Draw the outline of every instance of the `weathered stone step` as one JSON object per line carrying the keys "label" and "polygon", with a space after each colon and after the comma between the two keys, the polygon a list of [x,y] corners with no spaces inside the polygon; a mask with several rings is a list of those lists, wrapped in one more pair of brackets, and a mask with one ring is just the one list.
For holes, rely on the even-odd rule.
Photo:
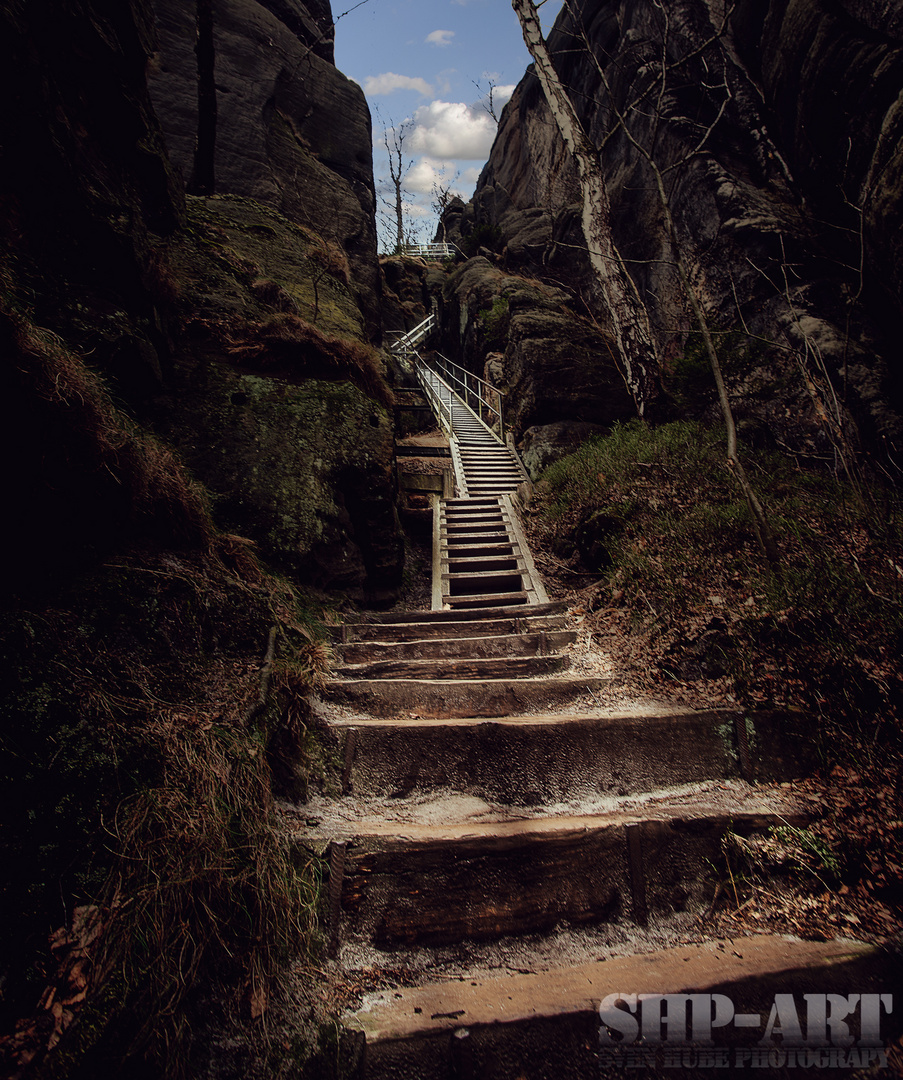
{"label": "weathered stone step", "polygon": [[370,663],[337,666],[334,670],[339,678],[372,680],[377,679],[454,680],[507,678],[511,679],[556,674],[567,670],[570,666],[570,657],[565,655],[525,655],[517,656],[491,655],[484,658],[479,657],[382,660]]}
{"label": "weathered stone step", "polygon": [[407,679],[401,680],[358,679],[332,680],[325,693],[331,701],[354,708],[359,713],[376,717],[392,717],[400,720],[412,714],[422,717],[444,718],[455,717],[495,717],[536,712],[557,705],[569,703],[587,693],[601,691],[610,680],[599,678],[551,678],[542,679],[424,680]]}
{"label": "weathered stone step", "polygon": [[[339,646],[338,651],[342,662],[347,665],[390,660],[404,660],[449,659],[467,657],[541,656],[559,651],[576,641],[576,631],[517,633],[513,632],[490,636],[481,636],[423,639],[392,643],[378,642],[355,643]],[[478,624],[484,631],[486,624]]]}
{"label": "weathered stone step", "polygon": [[[653,711],[650,705],[645,712],[580,715],[545,714],[495,719],[473,718],[391,721],[350,719],[335,726],[348,772],[347,782],[358,798],[377,800],[412,795],[431,795],[443,788],[502,805],[535,806],[616,799],[662,788],[719,780],[786,781],[807,774],[815,753],[809,742],[794,735],[785,715],[773,711],[747,715],[734,710],[684,711]],[[740,724],[752,749],[743,761]]]}
{"label": "weathered stone step", "polygon": [[[366,1080],[445,1080],[449,1077],[490,1077],[494,1080],[589,1080],[603,1076],[712,1076],[785,1074],[768,1066],[768,1051],[780,1048],[778,1041],[769,1039],[750,1073],[757,1042],[763,1039],[776,994],[788,994],[802,1014],[806,1012],[805,994],[893,994],[898,988],[897,958],[879,946],[847,941],[804,941],[784,936],[761,935],[688,945],[558,968],[495,976],[483,975],[371,992],[356,1011],[345,1015],[344,1024],[366,1040]],[[736,1016],[759,1016],[760,1024],[750,1027],[731,1021],[711,1031],[716,1047],[734,1047],[728,1058],[737,1068],[666,1069],[663,1048],[629,1039],[629,1048],[638,1056],[624,1074],[625,1059],[600,1047],[600,1003],[611,994],[683,994],[690,993],[726,995]],[[804,1075],[852,1075],[852,1070],[809,1069]],[[690,1064],[706,1049],[686,1046]],[[642,1053],[652,1053],[655,1064],[642,1069]],[[888,1017],[882,1016],[881,1033],[889,1030]],[[855,1036],[862,1034],[854,1019]]]}
{"label": "weathered stone step", "polygon": [[687,809],[644,806],[640,812],[491,822],[409,823],[372,819],[348,823],[342,892],[342,937],[370,941],[381,947],[449,943],[549,931],[562,921],[574,926],[604,922],[630,922],[640,925],[673,917],[676,912],[702,910],[711,902],[717,884],[723,837],[728,831],[745,837],[780,824],[802,825],[808,819],[788,805],[772,808],[749,795],[736,809],[696,806]]}
{"label": "weathered stone step", "polygon": [[482,617],[479,611],[458,612],[444,611],[434,613],[445,616],[442,620],[416,622],[344,624],[340,627],[335,628],[335,637],[347,642],[364,641],[411,641],[429,638],[476,637],[500,634],[517,634],[543,630],[556,630],[566,626],[567,616],[563,614],[533,615],[533,606],[523,609],[523,615],[514,616],[506,609],[495,609],[489,618]]}
{"label": "weathered stone step", "polygon": [[[499,613],[491,604],[487,604],[482,609],[470,612],[465,615],[449,611],[429,609],[367,614],[367,624],[452,622],[465,620],[489,619],[498,617]],[[529,606],[529,610],[524,612],[524,616],[532,617],[553,614],[561,614],[567,611],[567,603],[563,601],[554,601]],[[501,615],[506,618],[510,617],[510,613],[502,610]]]}

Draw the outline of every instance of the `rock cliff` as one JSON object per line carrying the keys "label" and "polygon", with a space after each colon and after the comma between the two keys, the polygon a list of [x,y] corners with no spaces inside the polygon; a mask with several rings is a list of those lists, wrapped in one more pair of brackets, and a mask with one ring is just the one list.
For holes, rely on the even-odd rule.
{"label": "rock cliff", "polygon": [[344,249],[350,263],[350,275],[371,339],[378,337],[380,282],[376,254],[375,206],[369,112],[362,90],[334,67],[332,52],[334,30],[328,0],[219,0],[187,4],[174,0],[153,0],[159,44],[149,68],[149,86],[171,159],[195,194],[231,193],[254,198]]}
{"label": "rock cliff", "polygon": [[[368,339],[378,333],[378,272],[372,216],[369,117],[361,92],[333,67],[329,4],[282,1],[182,5],[73,3],[10,3],[3,8],[0,77],[8,107],[2,120],[2,306],[6,327],[9,392],[4,396],[7,460],[19,459],[11,497],[12,513],[21,522],[9,578],[18,586],[86,561],[140,534],[128,486],[109,443],[154,431],[179,446],[194,474],[213,492],[216,524],[256,541],[268,561],[305,583],[343,590],[360,600],[389,600],[400,580],[402,553],[386,383]],[[216,134],[211,162],[200,161],[210,142],[198,106],[206,11],[213,14]],[[98,393],[94,428],[69,398],[89,383]],[[186,196],[180,170],[194,189],[212,176],[218,188],[254,197]],[[32,348],[46,358],[48,371],[23,358]],[[69,382],[52,370],[65,355]],[[57,341],[57,361],[48,355],[47,333]],[[253,376],[255,393],[231,384]],[[342,417],[327,423],[320,414],[335,412],[344,401]]]}
{"label": "rock cliff", "polygon": [[[661,416],[681,412],[715,416],[713,393],[707,390],[695,322],[676,274],[660,201],[644,154],[651,154],[666,180],[668,202],[694,289],[718,334],[732,394],[746,437],[829,460],[840,444],[860,443],[892,458],[901,434],[901,380],[895,338],[901,315],[901,99],[903,68],[899,18],[870,0],[773,0],[769,3],[740,0],[726,21],[718,0],[678,0],[670,5],[580,0],[562,14],[548,40],[558,71],[599,154],[611,202],[611,233],[649,312],[663,396],[646,403]],[[450,225],[456,237],[489,236],[506,270],[533,274],[567,289],[578,312],[584,303],[604,322],[585,251],[576,174],[531,68],[503,112],[496,141],[471,203]]]}

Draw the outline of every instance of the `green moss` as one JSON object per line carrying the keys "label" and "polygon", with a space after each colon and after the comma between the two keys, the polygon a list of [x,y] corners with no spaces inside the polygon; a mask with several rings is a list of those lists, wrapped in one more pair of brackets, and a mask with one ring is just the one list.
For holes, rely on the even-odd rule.
{"label": "green moss", "polygon": [[510,322],[509,301],[506,296],[496,296],[493,301],[492,307],[479,311],[478,316],[484,327],[487,348],[498,351],[503,351],[506,345]]}
{"label": "green moss", "polygon": [[357,301],[348,284],[348,262],[337,243],[293,223],[275,211],[251,199],[231,195],[188,199],[188,225],[182,240],[172,248],[171,257],[186,311],[223,315],[285,309],[268,303],[266,290],[252,288],[256,282],[269,283],[290,299],[298,313],[324,333],[363,341],[363,323]]}

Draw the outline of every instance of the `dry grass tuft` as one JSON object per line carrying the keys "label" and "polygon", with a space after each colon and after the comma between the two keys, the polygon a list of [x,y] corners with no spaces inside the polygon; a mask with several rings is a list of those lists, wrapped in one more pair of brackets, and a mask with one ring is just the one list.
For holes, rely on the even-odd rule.
{"label": "dry grass tuft", "polygon": [[[102,380],[56,335],[33,324],[22,314],[0,310],[0,339],[9,360],[13,399],[22,401],[22,415],[30,414],[32,424],[39,424],[59,447],[57,453],[68,468],[115,483],[124,525],[141,523],[156,539],[205,548],[212,538],[212,527],[203,490],[188,478],[176,457],[152,437],[138,431],[134,424],[114,405]],[[59,476],[46,478],[52,486],[62,482]]]}
{"label": "dry grass tuft", "polygon": [[294,374],[310,378],[348,379],[357,385],[368,395],[389,408],[395,400],[385,378],[383,362],[376,350],[365,344],[324,334],[295,314],[279,314],[265,320],[235,324],[225,333],[224,342],[227,352],[239,362],[262,368],[288,369]]}
{"label": "dry grass tuft", "polygon": [[[199,1075],[198,995],[212,995],[269,1054],[266,1027],[291,962],[305,959],[313,945],[320,885],[320,863],[281,831],[274,805],[274,758],[303,776],[310,739],[306,723],[306,694],[323,682],[331,654],[289,584],[265,574],[243,538],[223,535],[203,554],[118,555],[83,586],[69,608],[20,613],[3,627],[0,644],[14,674],[0,693],[0,713],[23,753],[2,773],[15,790],[34,792],[9,828],[23,837],[17,849],[4,848],[9,889],[3,903],[17,895],[15,916],[25,935],[36,936],[25,905],[50,890],[30,917],[40,925],[57,916],[61,894],[76,922],[92,910],[92,940],[80,940],[76,925],[56,936],[69,950],[39,964],[57,973],[43,994],[26,971],[11,977],[6,1002],[21,1009],[17,1035],[0,1043],[2,1064],[53,1061],[60,1053],[98,1075],[123,1074],[147,1061],[157,1074],[175,1078]],[[261,662],[268,627],[278,626],[275,678]],[[60,832],[58,792],[65,792],[67,824]],[[70,882],[72,864],[79,866],[78,882]],[[38,825],[22,818],[29,806]],[[55,747],[49,760],[40,750]]]}
{"label": "dry grass tuft", "polygon": [[346,253],[337,243],[314,235],[315,244],[308,252],[308,258],[317,264],[330,275],[340,280],[346,286],[350,286],[351,276],[351,270],[349,261]]}
{"label": "dry grass tuft", "polygon": [[266,307],[278,312],[298,315],[298,307],[293,297],[281,286],[277,282],[267,279],[259,279],[251,284],[251,291],[255,299],[262,307]]}

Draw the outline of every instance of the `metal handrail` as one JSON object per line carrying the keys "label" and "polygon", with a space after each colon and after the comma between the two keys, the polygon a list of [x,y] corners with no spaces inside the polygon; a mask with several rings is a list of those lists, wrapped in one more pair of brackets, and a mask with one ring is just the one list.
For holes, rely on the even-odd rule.
{"label": "metal handrail", "polygon": [[452,418],[452,402],[455,395],[451,387],[440,378],[438,374],[431,370],[421,356],[413,351],[415,372],[441,428],[450,439],[453,435]]}
{"label": "metal handrail", "polygon": [[396,340],[391,347],[393,351],[406,353],[426,338],[436,326],[437,321],[435,311],[414,328],[408,332],[390,331],[388,332],[398,335]]}
{"label": "metal handrail", "polygon": [[503,404],[504,393],[490,383],[440,354],[436,352],[433,355],[437,373],[445,378],[463,400],[487,427],[494,434],[504,443],[505,439]]}

